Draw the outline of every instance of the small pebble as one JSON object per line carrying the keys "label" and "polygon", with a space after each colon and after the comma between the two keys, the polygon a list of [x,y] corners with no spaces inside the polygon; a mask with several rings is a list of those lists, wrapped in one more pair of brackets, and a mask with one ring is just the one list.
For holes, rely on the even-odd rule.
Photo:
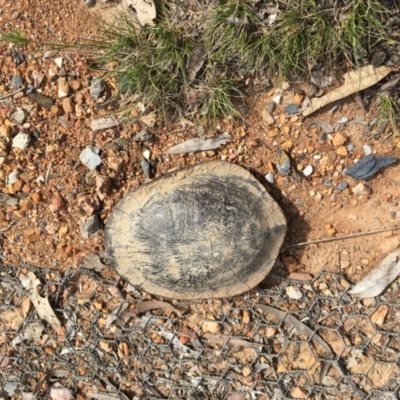
{"label": "small pebble", "polygon": [[352,190],[353,194],[356,195],[368,195],[372,193],[372,191],[371,187],[363,183],[358,183]]}
{"label": "small pebble", "polygon": [[350,152],[354,151],[354,145],[352,144],[350,144],[346,146],[348,152]]}
{"label": "small pebble", "polygon": [[267,125],[270,125],[275,123],[275,120],[273,116],[267,110],[263,110],[262,114],[262,118],[263,122]]}
{"label": "small pebble", "polygon": [[302,298],[303,296],[302,291],[297,288],[293,286],[289,286],[286,288],[286,292],[289,298],[292,299],[298,300]]}
{"label": "small pebble", "polygon": [[9,174],[7,182],[9,184],[14,184],[18,178],[20,174],[21,173],[17,170],[19,169],[14,169],[14,171]]}
{"label": "small pebble", "polygon": [[31,138],[29,134],[22,133],[18,133],[14,138],[12,143],[12,147],[18,148],[23,150],[27,148],[29,146]]}
{"label": "small pebble", "polygon": [[300,107],[298,104],[290,104],[284,107],[285,112],[286,112],[290,115],[299,113],[301,108]]}
{"label": "small pebble", "polygon": [[272,113],[275,111],[276,107],[276,102],[272,101],[267,104],[266,111],[271,114]]}
{"label": "small pebble", "polygon": [[280,104],[281,98],[282,96],[280,95],[278,95],[274,97],[273,100],[276,104]]}
{"label": "small pebble", "polygon": [[88,238],[88,236],[92,235],[98,231],[101,227],[101,223],[99,217],[95,214],[94,214],[87,219],[83,226],[81,230],[81,234],[83,238]]}
{"label": "small pebble", "polygon": [[328,180],[325,180],[324,183],[325,186],[328,187],[332,187],[332,181]]}
{"label": "small pebble", "polygon": [[343,124],[347,123],[349,119],[346,117],[342,117],[338,119],[337,122],[339,124]]}
{"label": "small pebble", "polygon": [[80,160],[85,166],[91,170],[94,170],[97,166],[101,164],[101,157],[97,154],[99,154],[99,149],[93,146],[87,146],[80,154]]}
{"label": "small pebble", "polygon": [[19,89],[21,86],[23,81],[21,77],[13,74],[11,82],[11,87],[14,89]]}
{"label": "small pebble", "polygon": [[66,79],[67,78],[62,77],[60,78],[58,78],[58,97],[60,98],[65,97],[68,95],[69,91],[69,85]]}
{"label": "small pebble", "polygon": [[368,156],[372,154],[372,152],[371,147],[367,145],[363,145],[363,150],[366,156]]}
{"label": "small pebble", "polygon": [[96,77],[92,79],[90,87],[90,95],[92,98],[98,100],[101,94],[101,93],[104,89],[104,85],[102,82],[101,78],[97,77]]}
{"label": "small pebble", "polygon": [[290,160],[288,156],[282,149],[278,149],[277,154],[277,159],[276,166],[279,172],[283,175],[287,175],[289,174],[291,165],[290,164]]}
{"label": "small pebble", "polygon": [[311,165],[307,165],[304,169],[303,172],[304,176],[309,176],[311,175],[313,171],[313,167]]}
{"label": "small pebble", "polygon": [[337,190],[342,191],[343,191],[348,188],[348,183],[344,181],[343,181],[339,183],[337,187]]}
{"label": "small pebble", "polygon": [[269,172],[269,173],[265,175],[265,179],[268,180],[266,181],[272,184],[275,182],[274,176],[273,173]]}
{"label": "small pebble", "polygon": [[142,158],[141,162],[140,163],[140,167],[141,167],[143,172],[146,177],[146,178],[151,179],[152,175],[152,168],[148,161],[147,162],[146,158]]}
{"label": "small pebble", "polygon": [[11,115],[11,117],[17,124],[21,125],[25,122],[26,116],[26,114],[24,110],[18,107],[15,112]]}

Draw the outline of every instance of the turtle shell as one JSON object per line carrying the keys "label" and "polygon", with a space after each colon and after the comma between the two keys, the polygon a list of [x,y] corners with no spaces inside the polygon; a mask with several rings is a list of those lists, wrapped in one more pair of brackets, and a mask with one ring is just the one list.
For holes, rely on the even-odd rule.
{"label": "turtle shell", "polygon": [[258,180],[242,167],[221,161],[211,161],[170,173],[148,183],[131,192],[118,203],[111,214],[105,228],[105,239],[108,253],[118,273],[134,286],[151,294],[178,299],[198,299],[228,297],[248,291],[264,280],[271,269],[278,255],[286,233],[286,220],[282,211]]}

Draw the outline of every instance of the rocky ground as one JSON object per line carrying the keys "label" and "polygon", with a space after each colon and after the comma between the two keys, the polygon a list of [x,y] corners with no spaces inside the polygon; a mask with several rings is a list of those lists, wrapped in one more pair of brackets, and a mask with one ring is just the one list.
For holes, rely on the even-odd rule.
{"label": "rocky ground", "polygon": [[[358,281],[400,244],[400,230],[389,229],[400,225],[400,168],[398,164],[381,171],[366,182],[344,175],[343,170],[368,154],[383,156],[399,156],[400,138],[389,126],[378,138],[371,125],[379,111],[372,104],[364,109],[353,97],[346,98],[337,108],[327,107],[308,117],[287,114],[285,107],[291,104],[301,104],[305,95],[298,84],[275,82],[266,92],[252,96],[248,101],[246,121],[242,123],[224,119],[211,128],[206,125],[197,128],[184,118],[172,125],[159,121],[157,111],[143,116],[138,110],[125,119],[116,114],[115,126],[96,130],[92,122],[115,111],[99,109],[90,92],[90,82],[100,73],[89,67],[90,54],[64,51],[48,52],[33,47],[17,47],[1,42],[0,47],[0,178],[1,201],[0,218],[2,256],[6,265],[34,267],[46,271],[44,278],[55,282],[68,271],[79,270],[88,253],[104,254],[103,227],[114,205],[129,191],[141,185],[148,179],[140,168],[143,146],[133,139],[144,128],[157,139],[146,145],[159,160],[154,177],[206,160],[224,160],[238,164],[252,171],[281,206],[288,220],[288,234],[277,270],[278,282],[287,277],[309,281],[318,276],[309,290],[313,298],[329,286],[328,271],[344,278],[339,291]],[[4,31],[17,28],[30,36],[45,41],[73,41],[83,37],[92,38],[99,34],[97,16],[111,11],[113,4],[99,4],[93,9],[86,8],[80,1],[52,2],[45,0],[0,0],[0,22]],[[226,132],[231,135],[231,142],[216,150],[186,155],[164,155],[165,151],[173,145],[203,133],[208,138]],[[198,329],[205,319],[218,319],[216,308],[200,303],[187,324],[178,329],[196,330],[196,315],[203,313]],[[93,171],[80,161],[80,154],[88,145],[99,149],[101,164]],[[365,232],[384,229],[382,233],[309,245],[293,246],[298,243]],[[291,158],[291,173],[283,176],[279,171],[278,148],[284,150]],[[232,319],[248,319],[257,325],[255,314],[247,315],[241,308],[241,299],[235,299]],[[212,324],[201,331],[212,335],[226,333],[248,336],[251,328],[239,333]],[[105,296],[92,305],[106,315],[114,309]],[[102,289],[93,297],[88,280],[81,285],[82,298],[100,298]],[[250,386],[248,370],[235,371],[244,386]],[[111,269],[103,269],[101,274],[107,281],[118,278]],[[294,357],[288,356],[278,371],[287,370]],[[148,333],[151,340],[161,343],[165,338]],[[315,308],[310,300],[307,317],[314,316]],[[30,94],[18,89],[30,84],[34,89]],[[340,83],[340,76],[332,75],[332,87]],[[306,398],[303,392],[294,392],[293,398]],[[351,374],[366,373],[372,364],[364,370],[354,370]],[[371,315],[378,306],[374,303],[366,314]],[[248,355],[241,354],[233,357],[240,361]],[[143,294],[137,294],[139,299],[151,299]],[[300,180],[296,170],[305,172]],[[332,347],[333,339],[324,338]],[[120,353],[124,353],[125,344],[121,344]],[[107,344],[100,345],[107,354]],[[383,388],[378,382],[374,388]]]}

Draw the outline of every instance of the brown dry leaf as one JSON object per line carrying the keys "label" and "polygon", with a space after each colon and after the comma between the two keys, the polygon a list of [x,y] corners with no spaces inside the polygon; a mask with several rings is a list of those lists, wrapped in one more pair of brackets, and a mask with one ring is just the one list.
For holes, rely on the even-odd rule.
{"label": "brown dry leaf", "polygon": [[61,324],[50,305],[48,299],[40,296],[38,292],[37,287],[41,284],[39,279],[35,276],[33,272],[27,272],[29,273],[21,278],[21,282],[25,289],[31,292],[28,295],[34,306],[37,312],[40,319],[48,322],[52,327],[56,329],[61,327]]}
{"label": "brown dry leaf", "polygon": [[140,303],[137,304],[135,308],[135,309],[131,311],[136,314],[140,314],[149,311],[156,309],[165,309],[171,312],[175,312],[178,316],[182,316],[186,311],[187,310],[181,307],[175,307],[170,304],[166,302],[162,301],[150,300],[152,301],[147,301]]}
{"label": "brown dry leaf", "polygon": [[227,335],[207,333],[202,336],[202,337],[210,341],[213,345],[217,345],[224,346],[228,341],[230,345],[240,346],[250,348],[260,347],[265,346],[264,344],[260,343],[256,343],[247,341],[243,339],[236,338],[232,338],[228,335]]}
{"label": "brown dry leaf", "polygon": [[372,65],[368,65],[361,68],[344,74],[345,83],[341,86],[329,92],[325,95],[319,98],[313,98],[311,101],[311,106],[307,108],[303,111],[303,116],[307,116],[328,104],[341,99],[372,86],[378,82],[390,73],[396,69],[394,68],[383,66],[376,68]]}
{"label": "brown dry leaf", "polygon": [[325,353],[323,356],[331,360],[334,356],[328,344],[318,335],[311,329],[305,325],[296,318],[288,313],[274,308],[266,305],[256,304],[255,307],[259,309],[268,314],[270,314],[284,322],[284,323],[292,326],[296,329],[298,333],[305,334],[319,345],[321,346]]}
{"label": "brown dry leaf", "polygon": [[352,288],[348,293],[349,294],[361,298],[365,298],[374,297],[380,295],[390,283],[396,279],[400,274],[400,250],[397,250],[389,255],[376,267],[372,269],[366,277]]}
{"label": "brown dry leaf", "polygon": [[206,139],[195,138],[197,139],[190,139],[172,147],[165,152],[165,154],[184,154],[199,151],[213,150],[231,141],[231,135],[228,133],[224,133],[214,138]]}
{"label": "brown dry leaf", "polygon": [[130,9],[135,12],[136,18],[137,16],[138,21],[142,26],[149,25],[154,26],[154,20],[156,16],[156,10],[155,5],[153,0],[123,0],[122,3],[123,7]]}
{"label": "brown dry leaf", "polygon": [[198,42],[195,47],[188,61],[187,69],[188,75],[188,83],[190,83],[195,79],[196,75],[202,67],[207,57],[207,49],[206,45],[202,42]]}
{"label": "brown dry leaf", "polygon": [[145,115],[140,118],[141,122],[143,122],[147,127],[152,128],[153,128],[156,122],[157,116],[158,115],[154,112],[151,112]]}

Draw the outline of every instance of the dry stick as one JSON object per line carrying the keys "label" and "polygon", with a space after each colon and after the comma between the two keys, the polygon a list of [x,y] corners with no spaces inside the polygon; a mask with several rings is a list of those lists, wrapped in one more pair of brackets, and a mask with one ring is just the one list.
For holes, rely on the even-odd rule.
{"label": "dry stick", "polygon": [[26,88],[24,87],[21,88],[11,93],[5,95],[1,97],[0,96],[0,100],[2,100],[8,97],[13,96],[13,95],[22,91]]}
{"label": "dry stick", "polygon": [[301,246],[305,245],[322,243],[340,240],[369,235],[385,232],[395,230],[399,230],[400,226],[398,227],[387,228],[385,229],[367,232],[363,232],[354,234],[329,238],[304,242],[294,244],[285,246],[285,248],[292,247]]}

